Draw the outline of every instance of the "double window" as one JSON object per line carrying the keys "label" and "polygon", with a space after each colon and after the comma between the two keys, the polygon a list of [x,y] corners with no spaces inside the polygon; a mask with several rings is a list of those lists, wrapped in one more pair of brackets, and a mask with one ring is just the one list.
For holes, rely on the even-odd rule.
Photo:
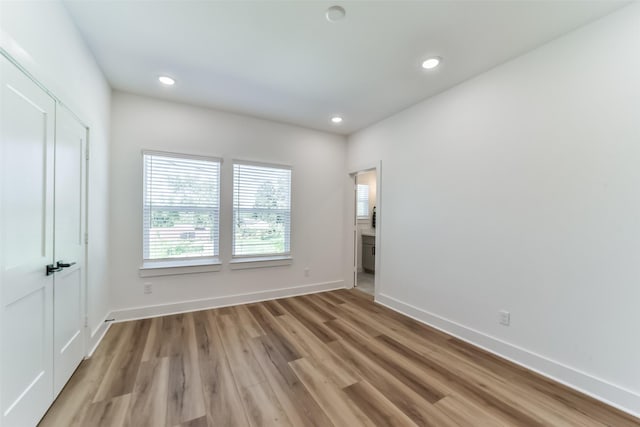
{"label": "double window", "polygon": [[[144,152],[143,257],[145,264],[156,265],[164,263],[215,262],[220,255],[219,245],[220,211],[225,208],[225,203],[220,203],[221,183],[221,159],[214,158],[157,152]],[[287,167],[236,161],[233,165],[233,182],[232,203],[226,205],[233,209],[231,234],[232,238],[231,256],[239,261],[258,259],[290,257],[291,235],[291,168]]]}

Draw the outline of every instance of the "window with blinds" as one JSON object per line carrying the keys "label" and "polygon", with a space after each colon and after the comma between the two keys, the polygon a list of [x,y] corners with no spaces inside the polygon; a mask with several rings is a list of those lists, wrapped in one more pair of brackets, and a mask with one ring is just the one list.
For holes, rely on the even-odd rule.
{"label": "window with blinds", "polygon": [[209,158],[176,154],[148,152],[143,152],[144,161],[143,256],[144,260],[165,260],[213,257],[218,257],[220,173],[220,160]]}
{"label": "window with blinds", "polygon": [[356,201],[357,219],[369,219],[369,185],[365,184],[357,184],[356,191]]}
{"label": "window with blinds", "polygon": [[235,162],[233,169],[233,219],[234,223],[232,257],[286,256],[290,254],[291,212],[291,169],[287,167]]}

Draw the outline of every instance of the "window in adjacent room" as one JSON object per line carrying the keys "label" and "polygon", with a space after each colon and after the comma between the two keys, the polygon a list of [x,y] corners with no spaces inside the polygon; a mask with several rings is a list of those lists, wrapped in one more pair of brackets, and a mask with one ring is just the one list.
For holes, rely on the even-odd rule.
{"label": "window in adjacent room", "polygon": [[369,184],[357,184],[356,190],[357,194],[356,198],[357,204],[357,218],[360,219],[365,219],[365,220],[369,218]]}
{"label": "window in adjacent room", "polygon": [[291,222],[291,167],[251,163],[247,162],[235,162],[233,168],[233,221],[234,225],[232,254],[234,258],[273,257],[283,257],[290,256]]}
{"label": "window in adjacent room", "polygon": [[218,255],[219,229],[220,159],[168,153],[144,152],[143,257],[145,262],[152,261],[215,259]]}

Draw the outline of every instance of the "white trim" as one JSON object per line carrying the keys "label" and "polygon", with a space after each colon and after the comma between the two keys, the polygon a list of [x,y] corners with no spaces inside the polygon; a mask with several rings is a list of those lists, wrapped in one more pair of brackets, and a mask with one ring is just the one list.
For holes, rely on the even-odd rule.
{"label": "white trim", "polygon": [[170,268],[178,267],[199,266],[221,264],[220,260],[216,257],[199,257],[195,258],[173,258],[153,260],[145,260],[140,268],[143,269]]}
{"label": "white trim", "polygon": [[89,344],[88,348],[90,349],[87,354],[87,358],[91,357],[102,340],[106,334],[112,322],[107,322],[106,319],[110,317],[107,315],[94,330],[93,330],[89,339]]}
{"label": "white trim", "polygon": [[360,168],[352,169],[348,174],[351,176],[355,176],[367,173],[372,171],[376,169],[379,162],[375,163],[372,163],[367,165]]}
{"label": "white trim", "polygon": [[325,282],[264,291],[224,296],[212,298],[186,301],[166,304],[121,309],[112,311],[108,316],[118,322],[148,318],[223,307],[258,302],[269,300],[341,289],[345,289],[343,280],[337,280],[337,281]]}
{"label": "white trim", "polygon": [[259,161],[246,160],[238,159],[232,159],[232,165],[238,164],[250,166],[262,167],[269,168],[278,169],[293,170],[293,166],[289,164],[271,163]]}
{"label": "white trim", "polygon": [[597,377],[541,355],[450,320],[396,299],[385,294],[377,293],[375,301],[391,309],[437,329],[537,373],[578,391],[634,416],[640,417],[640,394]]}
{"label": "white trim", "polygon": [[[355,234],[353,239],[348,239],[347,253],[355,255],[354,265],[349,265],[348,274],[353,277],[355,272],[355,277],[348,280],[357,285],[357,273],[361,271],[358,266],[358,259],[360,252],[357,247],[357,226],[359,222],[357,215],[357,191],[355,186],[357,185],[356,177],[361,174],[376,171],[376,220],[375,245],[376,249],[375,254],[374,289],[374,298],[380,294],[381,290],[381,284],[382,252],[381,237],[382,233],[381,229],[382,221],[382,200],[382,160],[371,163],[364,164],[357,168],[349,170],[348,174],[350,178],[350,185],[354,185],[353,190],[353,218],[355,218],[354,231]],[[350,215],[351,208],[347,207],[347,211]],[[351,218],[349,218],[350,226],[351,228]]]}
{"label": "white trim", "polygon": [[223,162],[223,158],[219,157],[205,155],[186,153],[171,152],[163,151],[142,149],[141,151],[143,156],[146,155],[177,158],[181,159],[202,160],[220,163],[221,166]]}
{"label": "white trim", "polygon": [[150,277],[174,275],[213,272],[220,271],[222,267],[222,263],[216,258],[202,258],[198,259],[182,260],[145,261],[139,269],[139,277]]}
{"label": "white trim", "polygon": [[[90,159],[90,128],[82,124],[84,128],[84,152],[82,153],[81,166],[83,191],[81,223],[82,260],[81,291],[82,305],[81,312],[82,326],[81,331],[82,349],[84,354],[88,353],[90,348],[88,323],[89,307],[89,271],[91,267],[89,257],[89,238],[88,234],[89,226],[89,205],[91,193],[91,189],[89,183],[91,162]],[[71,109],[64,107],[69,111]]]}
{"label": "white trim", "polygon": [[257,268],[284,266],[291,265],[293,262],[293,258],[287,255],[287,256],[252,257],[246,258],[235,258],[230,261],[229,264],[230,269],[235,270]]}
{"label": "white trim", "polygon": [[383,248],[381,243],[382,237],[382,219],[383,212],[382,208],[383,202],[382,162],[381,160],[377,162],[376,171],[376,203],[375,248],[375,254],[374,289],[374,298],[381,294],[381,284],[382,256]]}

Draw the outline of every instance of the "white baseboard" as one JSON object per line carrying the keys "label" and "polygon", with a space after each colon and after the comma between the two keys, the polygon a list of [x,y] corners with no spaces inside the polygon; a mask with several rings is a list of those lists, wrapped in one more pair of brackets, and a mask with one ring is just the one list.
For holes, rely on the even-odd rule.
{"label": "white baseboard", "polygon": [[326,282],[257,292],[225,296],[205,299],[193,300],[165,304],[122,309],[112,311],[108,317],[113,318],[118,322],[162,316],[181,313],[257,302],[286,297],[322,292],[339,289],[344,289],[345,285],[343,280]]}
{"label": "white baseboard", "polygon": [[88,348],[89,350],[86,357],[91,357],[102,340],[106,334],[110,326],[111,322],[105,320],[109,318],[108,314],[99,325],[92,331],[88,341]]}
{"label": "white baseboard", "polygon": [[563,364],[486,334],[398,300],[385,294],[379,294],[375,297],[377,302],[391,309],[442,331],[453,336],[542,375],[637,417],[640,417],[640,395],[632,391]]}

